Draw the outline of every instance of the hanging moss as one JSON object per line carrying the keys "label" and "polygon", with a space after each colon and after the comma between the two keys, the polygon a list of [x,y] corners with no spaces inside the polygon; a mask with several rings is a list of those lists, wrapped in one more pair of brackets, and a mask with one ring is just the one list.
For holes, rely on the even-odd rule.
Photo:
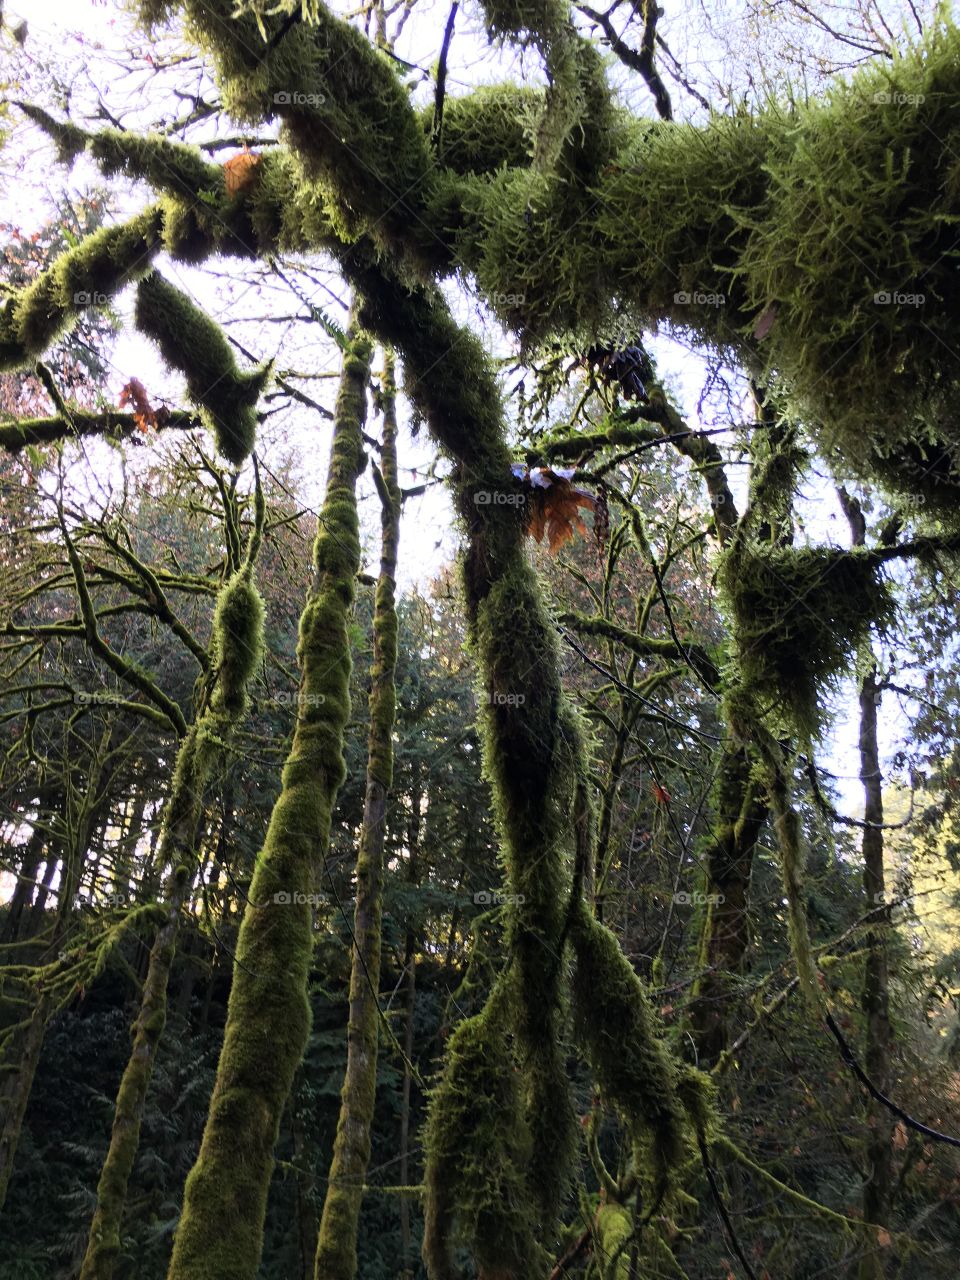
{"label": "hanging moss", "polygon": [[263,651],[264,608],[262,599],[251,579],[249,571],[236,574],[219,595],[214,616],[212,658],[218,678],[215,695],[217,704],[233,716],[243,713],[246,703],[246,691]]}
{"label": "hanging moss", "polygon": [[587,1051],[593,1073],[606,1100],[617,1107],[640,1153],[650,1151],[655,1196],[662,1196],[683,1159],[686,1127],[683,1101],[696,1101],[698,1117],[707,1110],[704,1091],[695,1089],[691,1078],[685,1079],[683,1096],[679,1091],[679,1067],[657,1033],[654,1015],[640,980],[624,956],[615,936],[582,905],[575,916],[572,938],[576,959],[574,979],[574,1010],[579,1035]]}
{"label": "hanging moss", "polygon": [[154,272],[138,286],[135,316],[138,328],[157,343],[167,363],[184,373],[190,395],[200,408],[204,419],[213,432],[220,452],[235,465],[241,464],[254,448],[257,425],[256,404],[270,373],[269,363],[247,374],[240,371],[221,329],[183,293]]}
{"label": "hanging moss", "polygon": [[102,228],[65,252],[25,290],[5,305],[0,322],[0,370],[11,370],[31,363],[72,326],[86,306],[104,306],[124,286],[149,271],[151,260],[160,247],[161,218],[158,209],[152,207],[125,224]]}
{"label": "hanging moss", "polygon": [[825,686],[840,676],[858,647],[875,628],[883,628],[892,620],[893,603],[874,559],[860,549],[770,547],[759,551],[737,543],[726,556],[721,579],[733,615],[738,665],[746,699],[809,735],[817,730],[821,715],[820,697]]}
{"label": "hanging moss", "polygon": [[443,1077],[431,1096],[424,1138],[426,1157],[425,1180],[427,1190],[423,1254],[431,1280],[451,1280],[455,1274],[451,1254],[453,1244],[465,1244],[477,1260],[481,1275],[492,1277],[531,1277],[546,1274],[549,1259],[537,1242],[535,1207],[524,1171],[535,1154],[522,1100],[522,1074],[508,1041],[510,1020],[505,1004],[507,984],[502,983],[481,1014],[461,1022],[448,1043]]}

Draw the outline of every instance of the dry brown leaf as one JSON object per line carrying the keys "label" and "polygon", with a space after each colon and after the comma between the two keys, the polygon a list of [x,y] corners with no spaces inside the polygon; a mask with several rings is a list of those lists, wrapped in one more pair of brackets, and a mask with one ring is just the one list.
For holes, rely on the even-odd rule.
{"label": "dry brown leaf", "polygon": [[231,197],[249,188],[255,181],[257,177],[257,169],[262,160],[261,154],[247,150],[243,151],[224,163],[224,176],[227,195]]}

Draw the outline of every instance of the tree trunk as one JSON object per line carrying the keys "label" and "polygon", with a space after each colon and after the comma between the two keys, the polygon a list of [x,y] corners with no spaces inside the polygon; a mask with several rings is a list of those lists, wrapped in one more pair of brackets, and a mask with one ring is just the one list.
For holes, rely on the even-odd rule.
{"label": "tree trunk", "polygon": [[724,747],[715,789],[715,818],[710,840],[704,856],[707,896],[700,945],[700,976],[690,1010],[690,1022],[701,1063],[712,1063],[719,1057],[729,1040],[729,1015],[732,981],[740,972],[749,940],[747,926],[748,894],[754,851],[768,809],[751,777],[751,760],[745,747],[729,744]]}
{"label": "tree trunk", "polygon": [[345,355],[335,414],[331,461],[315,546],[313,583],[300,622],[301,681],[293,739],[263,847],[257,860],[238,940],[224,1039],[201,1147],[185,1187],[184,1204],[167,1276],[171,1280],[253,1280],[259,1268],[268,1191],[281,1115],[309,1033],[308,977],[313,947],[313,909],[318,869],[328,845],[332,810],[344,774],[343,737],[350,710],[349,680],[351,665],[347,624],[361,557],[355,485],[364,464],[363,441],[370,350],[367,342],[354,340]]}
{"label": "tree trunk", "polygon": [[336,1138],[321,1219],[316,1259],[316,1280],[353,1280],[357,1270],[357,1241],[364,1180],[369,1161],[375,1101],[380,1013],[378,999],[381,957],[382,883],[387,798],[393,775],[393,735],[396,706],[395,679],[398,625],[395,604],[395,579],[401,502],[397,479],[395,397],[393,359],[385,354],[383,382],[384,415],[380,481],[382,546],[373,620],[373,661],[369,709],[368,761],[365,800],[356,871],[357,880],[347,1039],[347,1059]]}
{"label": "tree trunk", "polygon": [[262,628],[262,605],[252,581],[253,563],[259,546],[263,522],[262,497],[258,494],[258,517],[243,566],[222,585],[214,612],[212,658],[221,675],[209,690],[199,713],[179,746],[158,846],[158,865],[173,867],[166,895],[165,916],[150,953],[130,1054],[118,1088],[110,1141],[98,1182],[97,1202],[80,1271],[80,1280],[111,1280],[119,1256],[121,1224],[131,1175],[138,1149],[145,1102],[167,1016],[168,984],[175,954],[181,913],[190,895],[197,871],[197,843],[203,812],[205,791],[219,754],[211,743],[225,741],[246,709],[246,685],[258,666]]}
{"label": "tree trunk", "polygon": [[[862,1007],[866,1018],[865,1070],[881,1091],[887,1093],[893,1040],[889,1016],[888,972],[885,933],[882,924],[886,922],[884,856],[882,779],[878,752],[877,709],[880,689],[874,670],[863,679],[860,695],[860,775],[864,791],[864,820],[872,825],[864,829],[862,845],[864,862],[863,879],[868,910],[880,909],[881,927],[865,935],[866,956]],[[889,1220],[891,1194],[893,1121],[887,1109],[872,1105],[866,1149],[867,1179],[863,1188],[863,1220],[883,1227]],[[879,1280],[885,1273],[883,1250],[875,1249],[861,1258],[859,1280]]]}

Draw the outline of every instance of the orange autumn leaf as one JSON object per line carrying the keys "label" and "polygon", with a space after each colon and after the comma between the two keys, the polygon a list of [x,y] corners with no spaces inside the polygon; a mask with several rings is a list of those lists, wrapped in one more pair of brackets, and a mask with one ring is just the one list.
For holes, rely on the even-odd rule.
{"label": "orange autumn leaf", "polygon": [[893,1242],[892,1237],[889,1231],[882,1227],[877,1227],[877,1241],[881,1248],[889,1248]]}
{"label": "orange autumn leaf", "polygon": [[133,409],[135,422],[140,431],[145,433],[151,428],[156,429],[164,423],[168,416],[168,412],[163,406],[158,410],[152,407],[145,388],[138,378],[131,378],[122,389],[119,396],[118,403],[121,408],[131,405]]}
{"label": "orange autumn leaf", "polygon": [[554,477],[548,488],[535,488],[531,491],[528,502],[529,515],[526,531],[539,543],[546,533],[549,552],[554,553],[574,537],[575,532],[585,535],[587,530],[579,509],[593,510],[596,506],[594,498],[573,486],[569,481],[561,477]]}
{"label": "orange autumn leaf", "polygon": [[246,149],[224,163],[224,176],[227,195],[231,197],[249,188],[255,181],[257,177],[257,170],[262,158],[260,154]]}

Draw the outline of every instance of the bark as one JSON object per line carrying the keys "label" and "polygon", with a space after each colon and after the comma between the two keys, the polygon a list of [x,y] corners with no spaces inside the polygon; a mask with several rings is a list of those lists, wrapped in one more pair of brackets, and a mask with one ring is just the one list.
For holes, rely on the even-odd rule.
{"label": "bark", "polygon": [[395,579],[401,503],[397,479],[395,393],[392,357],[386,355],[383,382],[384,415],[380,481],[382,550],[373,621],[373,662],[369,709],[368,761],[364,809],[357,862],[346,1067],[336,1136],[320,1227],[315,1268],[316,1280],[353,1280],[357,1270],[357,1242],[364,1181],[369,1160],[375,1103],[380,1009],[378,1001],[381,955],[382,889],[386,807],[393,771],[392,741],[396,710],[395,679],[398,623],[395,605]]}
{"label": "bark", "polygon": [[[883,906],[885,890],[883,820],[882,777],[879,760],[877,724],[879,685],[874,671],[864,678],[860,694],[860,728],[859,735],[860,775],[864,791],[864,821],[875,825],[864,828],[862,846],[864,862],[863,880],[868,909]],[[893,1039],[889,1016],[888,970],[885,935],[883,927],[868,932],[865,939],[866,955],[862,1006],[866,1020],[865,1071],[884,1094],[890,1081]],[[866,1149],[867,1179],[863,1188],[863,1216],[865,1221],[883,1226],[889,1222],[892,1186],[893,1120],[886,1108],[872,1107]],[[883,1250],[875,1249],[861,1259],[858,1280],[879,1280],[885,1273]]]}
{"label": "bark", "polygon": [[706,891],[708,898],[703,920],[700,959],[701,974],[689,1014],[700,1062],[713,1063],[728,1045],[731,987],[736,975],[740,973],[748,943],[747,910],[750,878],[757,841],[767,814],[767,806],[750,776],[751,762],[745,747],[728,743],[723,749],[715,792],[716,811],[713,830],[703,859],[706,869]]}

